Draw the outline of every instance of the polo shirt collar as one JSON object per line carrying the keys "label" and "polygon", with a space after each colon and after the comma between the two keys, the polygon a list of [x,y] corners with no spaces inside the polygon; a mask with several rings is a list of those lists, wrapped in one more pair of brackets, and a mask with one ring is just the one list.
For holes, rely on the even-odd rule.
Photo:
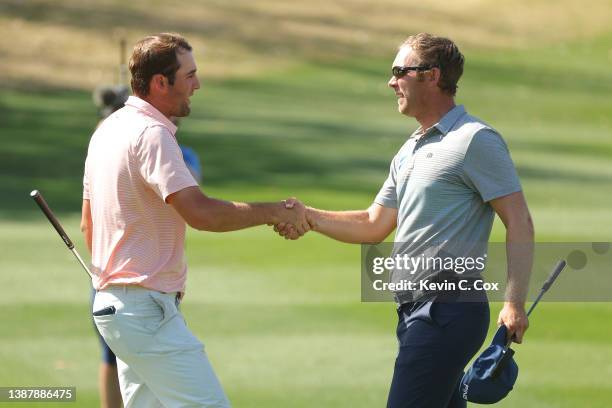
{"label": "polo shirt collar", "polygon": [[146,101],[136,96],[129,96],[125,104],[126,106],[130,106],[140,111],[146,115],[161,123],[163,125],[168,128],[172,135],[174,136],[178,127],[173,123],[164,115],[152,105]]}
{"label": "polo shirt collar", "polygon": [[457,105],[445,114],[434,126],[436,128],[445,136],[453,127],[460,117],[466,113],[465,109],[463,105]]}

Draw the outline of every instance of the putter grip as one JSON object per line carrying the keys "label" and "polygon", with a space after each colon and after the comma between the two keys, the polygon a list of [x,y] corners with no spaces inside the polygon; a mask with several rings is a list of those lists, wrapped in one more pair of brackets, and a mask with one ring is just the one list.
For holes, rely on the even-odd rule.
{"label": "putter grip", "polygon": [[73,249],[74,245],[53,213],[44,199],[41,193],[37,190],[33,190],[30,194],[41,210],[45,215],[49,221],[53,226],[64,242],[69,249]]}
{"label": "putter grip", "polygon": [[553,271],[550,275],[546,282],[544,284],[542,288],[543,292],[547,291],[554,282],[558,276],[565,267],[566,265],[566,261],[564,260],[560,260]]}

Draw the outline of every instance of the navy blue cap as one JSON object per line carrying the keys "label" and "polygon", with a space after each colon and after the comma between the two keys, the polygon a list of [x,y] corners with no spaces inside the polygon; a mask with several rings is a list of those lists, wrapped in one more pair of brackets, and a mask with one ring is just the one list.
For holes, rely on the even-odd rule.
{"label": "navy blue cap", "polygon": [[510,348],[506,348],[507,340],[507,328],[503,324],[497,331],[490,346],[486,348],[474,362],[472,366],[464,375],[459,385],[460,389],[460,394],[464,400],[481,404],[492,404],[497,402],[504,398],[512,389],[516,381],[518,374],[518,367],[513,358],[514,351]]}

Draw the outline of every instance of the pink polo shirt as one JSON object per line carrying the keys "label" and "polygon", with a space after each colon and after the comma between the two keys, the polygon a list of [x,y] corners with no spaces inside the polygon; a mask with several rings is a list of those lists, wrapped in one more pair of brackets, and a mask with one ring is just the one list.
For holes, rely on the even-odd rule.
{"label": "pink polo shirt", "polygon": [[111,285],[133,284],[164,292],[184,291],[186,278],[186,264],[184,259],[185,221],[165,200],[170,194],[198,184],[185,165],[180,148],[175,138],[176,126],[148,102],[130,95],[124,107],[111,115],[100,125],[91,138],[85,165],[83,199],[90,200],[93,227],[92,236],[92,271],[95,276],[93,280],[94,287],[99,290]]}

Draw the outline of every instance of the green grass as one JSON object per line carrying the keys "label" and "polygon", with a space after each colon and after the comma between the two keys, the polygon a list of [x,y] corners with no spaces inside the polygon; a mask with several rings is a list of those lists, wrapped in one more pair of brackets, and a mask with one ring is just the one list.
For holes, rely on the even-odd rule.
{"label": "green grass", "polygon": [[[225,235],[189,232],[187,254],[191,265],[188,292],[183,307],[189,326],[205,343],[211,359],[234,405],[244,407],[281,406],[302,407],[316,406],[379,407],[386,397],[396,346],[394,337],[395,313],[392,304],[364,304],[359,301],[358,248],[329,241],[317,236],[307,236],[298,244],[273,237],[264,227]],[[7,385],[75,385],[78,390],[78,406],[90,406],[96,397],[95,367],[98,351],[88,315],[88,282],[80,268],[43,219],[24,222],[3,222],[0,229],[5,254],[0,262],[1,274],[3,320],[0,353],[5,368],[0,375],[0,383]],[[521,375],[513,393],[501,406],[568,407],[582,406],[579,400],[588,401],[588,407],[605,407],[612,391],[606,374],[612,371],[611,328],[603,323],[612,318],[612,306],[608,304],[579,304],[545,303],[539,307],[524,345],[516,346]],[[76,234],[78,218],[64,217],[67,230]],[[493,304],[492,318],[496,316],[500,304]],[[79,238],[76,246],[84,248]]]}
{"label": "green grass", "polygon": [[[235,233],[221,234],[188,232],[187,254],[190,267],[187,296],[183,309],[191,329],[202,339],[232,402],[238,407],[372,407],[384,405],[396,350],[394,308],[391,304],[360,303],[359,248],[330,241],[312,234],[297,243],[284,241],[263,227]],[[366,208],[387,175],[389,161],[417,123],[397,114],[393,93],[385,87],[392,56],[294,63],[288,68],[271,69],[250,77],[211,79],[202,63],[202,89],[193,97],[193,114],[182,122],[178,138],[201,154],[204,172],[203,190],[213,196],[239,200],[278,200],[294,194],[314,206],[333,209]],[[82,168],[89,136],[97,120],[88,92],[49,88],[39,91],[0,88],[0,253],[0,305],[3,310],[0,328],[0,385],[76,385],[79,407],[97,405],[96,370],[98,347],[88,315],[89,286],[84,274],[27,195],[33,187],[41,190],[85,255],[78,231]],[[503,51],[478,49],[469,54],[457,101],[501,131],[512,151],[535,221],[538,241],[610,241],[612,188],[611,87],[608,53],[610,35],[552,46]],[[516,346],[521,373],[516,388],[500,407],[607,407],[612,396],[612,329],[612,305],[605,303],[543,303],[535,313],[524,345]],[[503,241],[503,230],[497,222],[491,239]],[[495,303],[492,312],[492,327],[500,306]]]}

